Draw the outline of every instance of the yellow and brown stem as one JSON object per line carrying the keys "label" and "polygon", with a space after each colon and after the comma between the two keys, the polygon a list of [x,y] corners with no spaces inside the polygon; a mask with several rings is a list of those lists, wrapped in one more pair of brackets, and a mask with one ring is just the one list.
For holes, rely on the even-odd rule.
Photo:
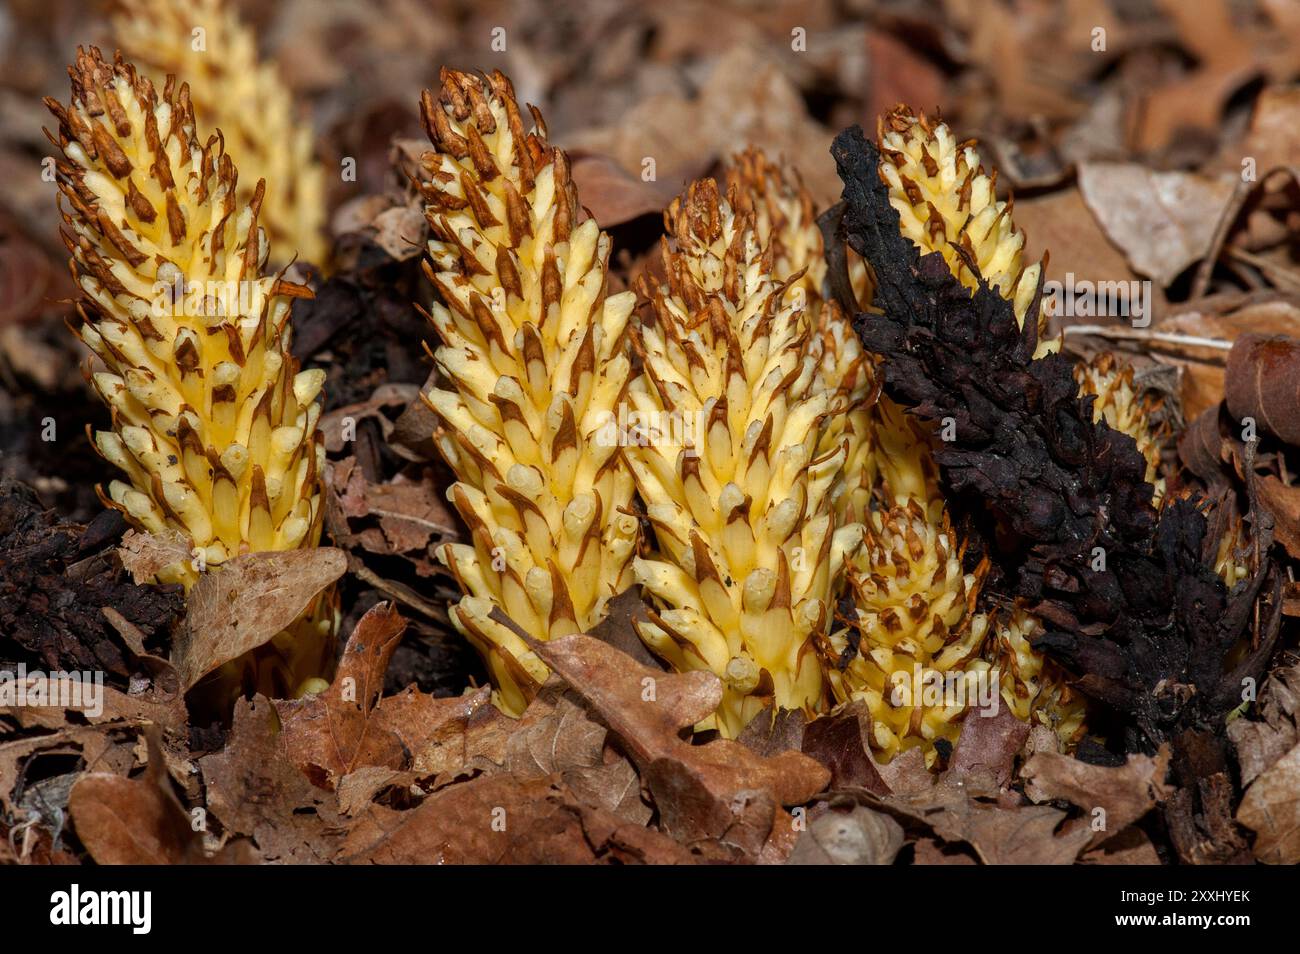
{"label": "yellow and brown stem", "polygon": [[646,373],[631,385],[628,396],[646,430],[627,454],[658,542],[658,552],[634,563],[636,580],[647,588],[658,607],[640,633],[650,647],[680,670],[709,669],[724,680],[724,697],[711,725],[732,736],[766,706],[817,711],[824,702],[823,678],[814,645],[830,630],[836,587],[847,557],[860,545],[861,525],[840,523],[831,499],[846,458],[846,443],[822,450],[836,393],[817,387],[818,363],[808,349],[812,330],[805,308],[794,305],[788,281],[774,278],[774,247],[760,240],[753,212],[739,213],[710,180],[702,180],[674,203],[665,217],[669,236],[662,247],[662,281],[644,280],[640,289],[651,314],[636,330]]}
{"label": "yellow and brown stem", "polygon": [[[110,63],[95,49],[77,51],[70,104],[45,101],[58,120],[58,182],[64,199],[62,232],[80,294],[81,338],[104,366],[89,378],[111,411],[112,427],[93,436],[98,449],[127,479],[112,481],[104,500],[144,532],[180,531],[192,543],[194,559],[165,567],[158,579],[192,586],[201,571],[245,552],[316,547],[321,533],[324,448],[317,426],[323,371],[300,371],[289,350],[291,300],[311,292],[263,272],[269,247],[258,221],[265,186],[259,182],[247,204],[238,199],[236,167],[216,134],[200,142],[188,89],[170,79],[160,96],[151,82],[119,57]],[[277,639],[245,682],[283,696],[299,682],[329,670],[331,614],[320,609],[293,631]]]}
{"label": "yellow and brown stem", "polygon": [[440,422],[435,442],[458,478],[448,495],[470,529],[470,543],[443,546],[439,553],[467,594],[452,611],[453,623],[482,652],[494,681],[498,705],[511,714],[520,714],[547,675],[547,669],[509,623],[541,641],[588,630],[604,617],[608,601],[632,583],[631,563],[640,530],[632,509],[633,479],[621,453],[627,414],[620,415],[631,369],[625,331],[636,298],[630,293],[609,295],[606,286],[610,239],[584,214],[563,152],[548,143],[543,119],[535,109],[528,133],[509,82],[500,72],[482,77],[444,69],[440,91],[422,96],[422,119],[434,150],[424,156],[426,216],[432,231],[426,271],[438,294],[429,316],[442,342],[433,355],[448,384],[425,395]]}

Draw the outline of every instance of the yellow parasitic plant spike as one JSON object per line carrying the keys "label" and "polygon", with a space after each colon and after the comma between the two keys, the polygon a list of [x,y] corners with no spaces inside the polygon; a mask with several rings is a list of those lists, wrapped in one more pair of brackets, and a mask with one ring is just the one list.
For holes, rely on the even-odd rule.
{"label": "yellow parasitic plant spike", "polygon": [[[881,697],[876,684],[911,673],[913,664],[946,679],[961,680],[995,679],[1003,698],[1023,719],[1032,707],[1039,721],[1068,726],[1071,742],[1083,707],[1066,686],[1064,672],[1032,651],[1026,635],[1032,624],[1026,617],[1019,628],[1005,622],[994,625],[974,609],[979,574],[964,573],[951,555],[959,547],[948,519],[932,451],[938,435],[882,396],[873,409],[881,496],[893,512],[875,522],[877,546],[865,546],[848,571],[859,598],[859,655],[864,668],[874,653],[878,661],[865,690],[861,671],[846,667],[837,696],[865,697],[877,721],[877,744],[886,755],[920,743],[931,761],[935,739],[953,742],[966,708],[950,705],[914,707],[896,744],[889,735],[902,719]],[[925,253],[940,252],[952,271],[971,288],[976,282],[966,260],[974,261],[985,281],[1011,301],[1022,324],[1037,289],[1042,266],[1023,262],[1024,235],[1014,227],[1011,204],[995,198],[995,177],[984,174],[974,143],[957,143],[947,126],[897,106],[880,121],[881,174],[900,217],[900,229]],[[891,594],[903,593],[911,602],[912,616],[901,630],[880,623],[880,613],[862,602],[864,593],[879,603]],[[1058,342],[1043,340],[1047,316],[1041,308],[1037,316],[1041,354],[1056,349]],[[951,647],[935,655],[923,647],[937,642],[930,629],[942,630]],[[898,645],[917,650],[917,658],[896,654]],[[922,612],[921,606],[945,606],[945,613]],[[965,613],[959,612],[958,591],[966,595]],[[1021,675],[1034,677],[1032,686],[1020,681]]]}
{"label": "yellow parasitic plant spike", "polygon": [[631,292],[609,295],[606,286],[610,240],[589,217],[584,220],[565,154],[548,143],[541,115],[532,111],[533,129],[527,133],[512,87],[500,72],[484,77],[444,69],[439,93],[422,96],[422,118],[435,151],[424,155],[426,214],[432,233],[426,270],[439,295],[429,315],[442,342],[434,356],[449,385],[425,396],[441,422],[435,442],[458,477],[448,495],[469,527],[472,542],[442,547],[439,556],[455,573],[467,594],[451,612],[454,624],[483,654],[496,687],[497,704],[508,713],[520,714],[548,672],[515,628],[541,641],[587,630],[603,618],[608,601],[628,586],[640,526],[631,509],[634,481],[622,457],[620,407],[631,370],[625,328],[636,299]]}
{"label": "yellow parasitic plant spike", "polygon": [[654,317],[636,328],[646,373],[632,384],[628,394],[645,432],[627,452],[660,547],[657,555],[635,561],[635,575],[660,608],[639,631],[649,646],[681,671],[706,668],[724,680],[724,698],[710,725],[732,737],[766,705],[815,711],[824,703],[823,678],[815,647],[831,627],[836,587],[847,556],[859,547],[862,529],[858,523],[840,526],[830,498],[845,460],[845,445],[821,451],[834,394],[815,385],[818,367],[807,347],[812,331],[805,310],[788,301],[792,290],[773,278],[773,247],[760,243],[751,214],[738,213],[712,180],[701,180],[673,204],[665,217],[669,236],[662,249],[662,280],[644,280],[640,288]]}
{"label": "yellow parasitic plant spike", "polygon": [[166,76],[174,75],[188,83],[194,110],[203,127],[220,129],[228,152],[239,160],[242,173],[238,197],[243,204],[251,200],[256,183],[264,178],[268,184],[259,219],[273,246],[278,264],[296,256],[322,266],[329,252],[323,230],[326,211],[324,169],[314,158],[312,129],[296,119],[293,100],[274,63],[260,60],[254,31],[242,22],[231,0],[114,0],[113,28],[116,44],[160,85]]}
{"label": "yellow parasitic plant spike", "polygon": [[[968,711],[995,680],[989,664],[980,657],[989,628],[987,616],[974,612],[984,567],[968,573],[962,568],[962,553],[941,501],[925,505],[915,498],[903,505],[871,512],[863,550],[853,559],[849,574],[857,614],[846,629],[837,629],[830,638],[825,654],[827,673],[836,701],[863,700],[872,716],[871,745],[884,761],[912,748],[920,747],[928,764],[935,762],[938,741],[955,744]],[[943,682],[944,692],[936,697],[933,688]]]}
{"label": "yellow parasitic plant spike", "polygon": [[[884,758],[919,744],[933,762],[936,740],[956,741],[966,706],[889,703],[896,679],[910,679],[918,661],[929,672],[974,684],[991,669],[979,656],[989,621],[971,612],[978,589],[978,575],[962,571],[958,549],[943,508],[928,433],[894,405],[874,407],[873,369],[843,311],[820,296],[826,272],[822,235],[815,222],[811,199],[791,175],[752,150],[732,159],[726,176],[738,210],[752,212],[760,244],[770,245],[775,277],[792,279],[790,297],[801,296],[807,303],[813,329],[807,350],[818,366],[813,388],[836,395],[820,448],[830,451],[847,437],[849,450],[834,505],[841,521],[859,514],[866,524],[866,543],[850,560],[847,585],[857,613],[850,630],[836,628],[820,643],[834,700],[865,698],[873,715],[873,745]],[[849,262],[863,273],[854,282],[864,306],[870,302],[865,265],[859,258]],[[870,509],[878,476],[883,482],[884,511]]]}
{"label": "yellow parasitic plant spike", "polygon": [[[974,141],[958,143],[947,125],[898,105],[880,119],[881,177],[889,187],[891,203],[899,213],[901,231],[925,253],[940,252],[954,274],[973,290],[977,281],[958,249],[975,262],[984,280],[1012,303],[1021,326],[1033,302],[1042,269],[1041,263],[1024,263],[1024,233],[1017,230],[1012,217],[1012,202],[999,200],[995,195],[996,175],[985,174]],[[1036,319],[1040,335],[1040,353],[1055,349],[1056,343],[1042,340],[1047,328],[1046,311],[1040,306]]]}
{"label": "yellow parasitic plant spike", "polygon": [[811,329],[806,346],[817,367],[813,389],[831,391],[833,399],[819,451],[827,454],[848,440],[846,457],[841,476],[832,494],[837,518],[844,524],[861,518],[868,510],[877,474],[871,406],[876,396],[873,366],[842,308],[822,296],[827,269],[822,235],[817,223],[812,198],[793,170],[769,160],[760,149],[751,148],[729,159],[725,181],[737,213],[751,215],[759,245],[771,248],[773,279],[790,282],[790,303],[806,309]]}
{"label": "yellow parasitic plant spike", "polygon": [[[321,484],[325,450],[317,427],[323,370],[300,371],[289,349],[291,299],[311,292],[263,272],[269,246],[258,220],[265,185],[259,182],[247,204],[237,200],[237,169],[216,135],[200,143],[187,88],[170,80],[162,93],[119,56],[113,63],[94,48],[77,51],[70,104],[45,101],[58,120],[58,180],[62,195],[62,234],[81,295],[81,338],[104,364],[90,379],[111,411],[112,428],[94,435],[99,452],[124,472],[125,480],[112,480],[105,503],[122,511],[133,526],[147,532],[178,531],[190,540],[197,558],[165,567],[158,579],[192,586],[202,568],[250,551],[287,550],[318,545],[322,521]],[[284,634],[277,644],[292,674],[317,676],[330,659],[324,638],[330,627],[323,612],[304,632]]]}
{"label": "yellow parasitic plant spike", "polygon": [[998,614],[994,624],[994,636],[990,643],[988,656],[998,668],[1003,698],[1018,718],[1031,723],[1045,725],[1056,733],[1059,746],[1064,750],[1070,749],[1082,739],[1085,733],[1086,704],[1083,698],[1069,686],[1064,674],[1057,665],[1032,648],[1032,640],[1044,632],[1041,622],[1018,605]]}
{"label": "yellow parasitic plant spike", "polygon": [[1160,475],[1161,443],[1165,435],[1164,429],[1155,427],[1151,418],[1160,408],[1161,401],[1142,397],[1134,387],[1133,368],[1122,364],[1111,352],[1101,352],[1092,361],[1076,365],[1075,376],[1081,395],[1094,396],[1093,421],[1105,420],[1111,428],[1133,437],[1147,464],[1146,480],[1154,486],[1153,501],[1158,507],[1165,494],[1165,481]]}

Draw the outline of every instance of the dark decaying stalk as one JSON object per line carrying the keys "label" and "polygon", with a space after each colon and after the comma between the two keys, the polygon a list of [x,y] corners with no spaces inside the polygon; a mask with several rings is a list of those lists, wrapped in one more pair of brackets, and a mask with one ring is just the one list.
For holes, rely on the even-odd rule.
{"label": "dark decaying stalk", "polygon": [[[839,230],[846,243],[872,264],[879,284],[874,304],[883,314],[858,314],[854,324],[866,347],[883,358],[884,393],[924,420],[955,424],[936,454],[952,509],[977,529],[997,571],[985,592],[1028,600],[1047,630],[1034,644],[1068,668],[1082,691],[1117,712],[1125,728],[1125,750],[1151,752],[1166,741],[1173,745],[1176,780],[1184,786],[1165,811],[1175,843],[1186,860],[1235,857],[1243,846],[1231,828],[1224,719],[1241,701],[1249,679],[1260,680],[1280,624],[1279,576],[1270,560],[1262,560],[1256,575],[1228,592],[1202,553],[1208,523],[1194,499],[1177,499],[1156,511],[1142,458],[1133,439],[1091,419],[1091,397],[1079,398],[1070,360],[1060,354],[1032,360],[1038,332],[1032,321],[1019,330],[1011,305],[982,281],[974,295],[960,284],[938,254],[923,256],[903,235],[878,170],[880,153],[857,126],[839,134],[832,149],[844,187]],[[1261,625],[1250,632],[1258,600]]]}

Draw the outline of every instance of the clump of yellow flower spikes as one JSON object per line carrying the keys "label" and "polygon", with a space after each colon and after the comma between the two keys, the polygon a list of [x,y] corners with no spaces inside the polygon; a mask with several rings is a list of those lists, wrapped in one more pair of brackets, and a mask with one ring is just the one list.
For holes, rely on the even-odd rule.
{"label": "clump of yellow flower spikes", "polygon": [[[723,700],[711,723],[724,735],[733,736],[767,705],[816,712],[824,702],[824,681],[815,646],[832,624],[837,584],[847,556],[860,546],[861,525],[840,525],[831,498],[846,456],[846,443],[823,452],[828,414],[838,395],[817,385],[819,365],[808,346],[813,331],[805,308],[795,306],[793,288],[774,278],[775,246],[759,239],[754,212],[739,212],[708,179],[696,182],[667,212],[661,276],[640,283],[653,315],[635,329],[646,372],[629,388],[629,398],[649,434],[627,452],[658,541],[659,553],[634,562],[635,575],[660,607],[639,630],[646,643],[680,670],[709,669],[723,679]],[[690,434],[690,441],[675,440],[673,432]]]}
{"label": "clump of yellow flower spikes", "polygon": [[[237,199],[237,170],[215,134],[200,144],[187,88],[170,79],[160,97],[151,82],[119,57],[110,64],[95,48],[77,51],[69,106],[45,100],[59,121],[58,181],[65,201],[62,233],[82,297],[80,337],[105,366],[91,377],[94,387],[111,409],[112,429],[95,434],[96,446],[128,479],[112,481],[105,503],[122,511],[135,528],[154,533],[176,529],[191,541],[197,559],[167,566],[158,579],[192,586],[202,569],[249,551],[287,550],[318,545],[322,523],[321,482],[325,452],[317,427],[323,370],[300,371],[289,350],[291,298],[310,293],[262,271],[270,249],[258,222],[265,185],[259,181],[248,204]],[[262,653],[256,673],[244,672],[244,685],[285,696],[299,681],[328,671],[332,617],[323,598],[311,618],[281,635]]]}
{"label": "clump of yellow flower spikes", "polygon": [[[932,450],[935,435],[883,396],[873,410],[883,499],[891,509],[871,515],[867,544],[850,572],[859,608],[857,633],[837,633],[831,646],[841,656],[832,682],[837,698],[865,698],[873,715],[873,740],[885,757],[918,745],[933,762],[937,740],[956,742],[962,720],[980,692],[979,680],[996,678],[1003,699],[1019,718],[1051,724],[1066,745],[1082,735],[1083,701],[1066,686],[1065,673],[1030,647],[1038,623],[1016,607],[992,617],[974,612],[982,573],[963,570],[960,546],[948,521]],[[900,105],[881,120],[881,176],[888,186],[904,232],[924,253],[939,252],[959,279],[972,288],[977,281],[966,260],[974,261],[983,279],[1012,302],[1022,324],[1033,302],[1042,266],[1023,262],[1024,235],[1015,229],[1010,204],[996,199],[994,178],[984,173],[973,143],[957,143],[946,125],[916,116]],[[916,705],[919,686],[932,675],[953,686],[943,705]],[[1047,316],[1041,308],[1035,318],[1040,334],[1040,355],[1058,345],[1043,340]]]}
{"label": "clump of yellow flower spikes", "polygon": [[806,344],[817,370],[813,389],[830,391],[833,397],[819,450],[825,454],[848,440],[844,466],[832,496],[836,513],[842,523],[852,522],[867,513],[877,473],[871,406],[875,398],[873,366],[840,305],[822,297],[827,270],[823,237],[817,224],[812,197],[798,180],[796,174],[769,160],[760,150],[752,148],[730,158],[725,179],[729,195],[735,199],[737,213],[752,214],[758,244],[770,247],[773,259],[772,274],[777,281],[790,281],[792,301],[806,310],[812,331]]}
{"label": "clump of yellow flower spikes", "polygon": [[273,63],[260,61],[254,32],[242,22],[231,0],[114,0],[116,8],[113,24],[116,42],[127,56],[139,62],[157,84],[170,74],[186,80],[195,112],[205,127],[221,129],[227,151],[238,159],[244,176],[239,183],[238,201],[248,203],[260,178],[268,182],[259,218],[281,263],[295,255],[321,265],[328,253],[323,231],[326,206],[323,167],[314,159],[311,127],[296,120],[292,97]]}
{"label": "clump of yellow flower spikes", "polygon": [[588,630],[603,618],[608,600],[629,586],[639,524],[631,509],[634,481],[622,457],[619,410],[631,369],[624,332],[636,298],[629,292],[609,296],[606,285],[610,239],[591,218],[584,220],[565,154],[548,143],[541,115],[533,109],[533,130],[526,134],[513,89],[500,72],[484,78],[444,69],[439,95],[423,94],[422,119],[435,151],[424,155],[426,214],[432,233],[426,270],[439,295],[429,315],[443,343],[434,358],[451,386],[433,390],[425,397],[442,422],[435,441],[458,478],[448,495],[471,530],[472,544],[447,545],[439,551],[467,594],[451,612],[453,623],[485,656],[501,709],[519,715],[549,672],[514,628],[542,641]]}
{"label": "clump of yellow flower spikes", "polygon": [[[927,432],[891,402],[875,402],[872,367],[842,310],[820,296],[826,271],[822,237],[813,219],[811,198],[794,184],[794,177],[752,151],[734,160],[727,176],[739,208],[753,209],[759,238],[771,237],[774,276],[792,281],[811,306],[815,328],[807,349],[818,365],[816,387],[838,396],[823,437],[849,441],[837,509],[841,517],[856,515],[865,523],[866,544],[849,556],[846,583],[856,618],[847,630],[836,626],[817,640],[834,700],[865,699],[872,714],[872,744],[884,759],[914,746],[924,746],[928,760],[934,761],[936,739],[955,744],[967,706],[894,698],[897,687],[913,692],[914,665],[961,685],[966,698],[975,699],[977,674],[988,674],[989,664],[981,658],[989,619],[974,612],[981,574],[963,571],[961,548],[947,520]],[[863,307],[869,305],[870,288],[861,277],[853,285]]]}

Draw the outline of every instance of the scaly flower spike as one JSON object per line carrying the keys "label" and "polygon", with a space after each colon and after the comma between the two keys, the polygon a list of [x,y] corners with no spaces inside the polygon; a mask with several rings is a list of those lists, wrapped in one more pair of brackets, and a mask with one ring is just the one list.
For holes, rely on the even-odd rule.
{"label": "scaly flower spike", "polygon": [[[111,482],[105,501],[143,531],[177,530],[189,538],[201,559],[175,563],[159,573],[160,581],[193,585],[202,569],[246,552],[316,547],[321,533],[324,448],[317,426],[323,370],[300,371],[289,350],[291,300],[311,292],[263,272],[269,249],[258,219],[265,186],[259,181],[247,205],[237,199],[237,170],[217,135],[200,144],[187,88],[170,79],[162,93],[119,56],[112,64],[95,48],[77,51],[69,106],[45,100],[59,122],[58,182],[65,201],[62,235],[81,296],[81,338],[105,365],[90,381],[112,411],[112,428],[93,437],[100,452],[127,476]],[[333,663],[328,643],[332,618],[322,602],[314,616],[276,639],[252,685],[281,696]]]}
{"label": "scaly flower spike", "polygon": [[827,270],[822,233],[818,227],[812,198],[793,170],[769,161],[760,149],[751,148],[731,158],[726,171],[727,194],[735,199],[735,213],[751,215],[759,246],[771,247],[773,279],[790,283],[791,302],[807,311],[811,328],[806,345],[818,371],[813,389],[829,391],[834,395],[818,452],[831,453],[847,439],[847,452],[841,475],[832,494],[837,518],[841,524],[861,520],[868,511],[877,474],[871,407],[876,391],[872,364],[839,304],[825,299],[822,293]]}
{"label": "scaly flower spike", "polygon": [[[636,328],[646,373],[631,386],[629,396],[646,432],[627,452],[661,550],[653,558],[635,560],[635,575],[660,606],[640,632],[646,643],[680,670],[709,669],[724,681],[724,698],[711,723],[725,736],[734,736],[765,706],[816,711],[824,701],[823,677],[814,647],[831,625],[836,587],[847,556],[861,544],[861,525],[839,525],[830,497],[847,455],[844,445],[820,452],[834,395],[814,386],[818,368],[807,347],[811,329],[805,311],[786,300],[791,289],[773,278],[773,248],[760,242],[751,215],[737,213],[711,180],[701,180],[672,205],[665,218],[669,235],[662,248],[664,282],[642,281],[641,288],[655,319]],[[674,433],[692,435],[689,442],[674,439]]]}
{"label": "scaly flower spike", "polygon": [[631,369],[624,331],[636,297],[629,292],[609,296],[605,287],[611,239],[582,214],[565,153],[549,144],[541,114],[532,110],[534,130],[527,133],[509,80],[496,72],[484,78],[444,69],[439,94],[423,94],[423,123],[436,151],[424,155],[426,216],[433,232],[426,270],[439,295],[429,315],[443,343],[433,356],[450,384],[425,396],[442,423],[435,442],[459,479],[448,495],[471,530],[472,544],[445,545],[439,553],[467,593],[451,614],[454,624],[485,656],[502,710],[519,715],[547,676],[548,670],[500,614],[538,640],[585,631],[603,619],[607,602],[632,583],[630,564],[640,532],[631,506],[635,485],[619,450],[626,418],[618,414]]}
{"label": "scaly flower spike", "polygon": [[195,112],[204,127],[221,130],[228,152],[239,160],[244,176],[239,185],[238,201],[248,203],[259,180],[268,182],[258,218],[282,264],[295,255],[322,266],[329,252],[324,234],[326,205],[323,167],[314,159],[312,128],[296,120],[293,100],[274,63],[259,59],[255,35],[229,0],[115,0],[114,39],[126,55],[142,65],[157,85],[172,74],[188,83]]}

